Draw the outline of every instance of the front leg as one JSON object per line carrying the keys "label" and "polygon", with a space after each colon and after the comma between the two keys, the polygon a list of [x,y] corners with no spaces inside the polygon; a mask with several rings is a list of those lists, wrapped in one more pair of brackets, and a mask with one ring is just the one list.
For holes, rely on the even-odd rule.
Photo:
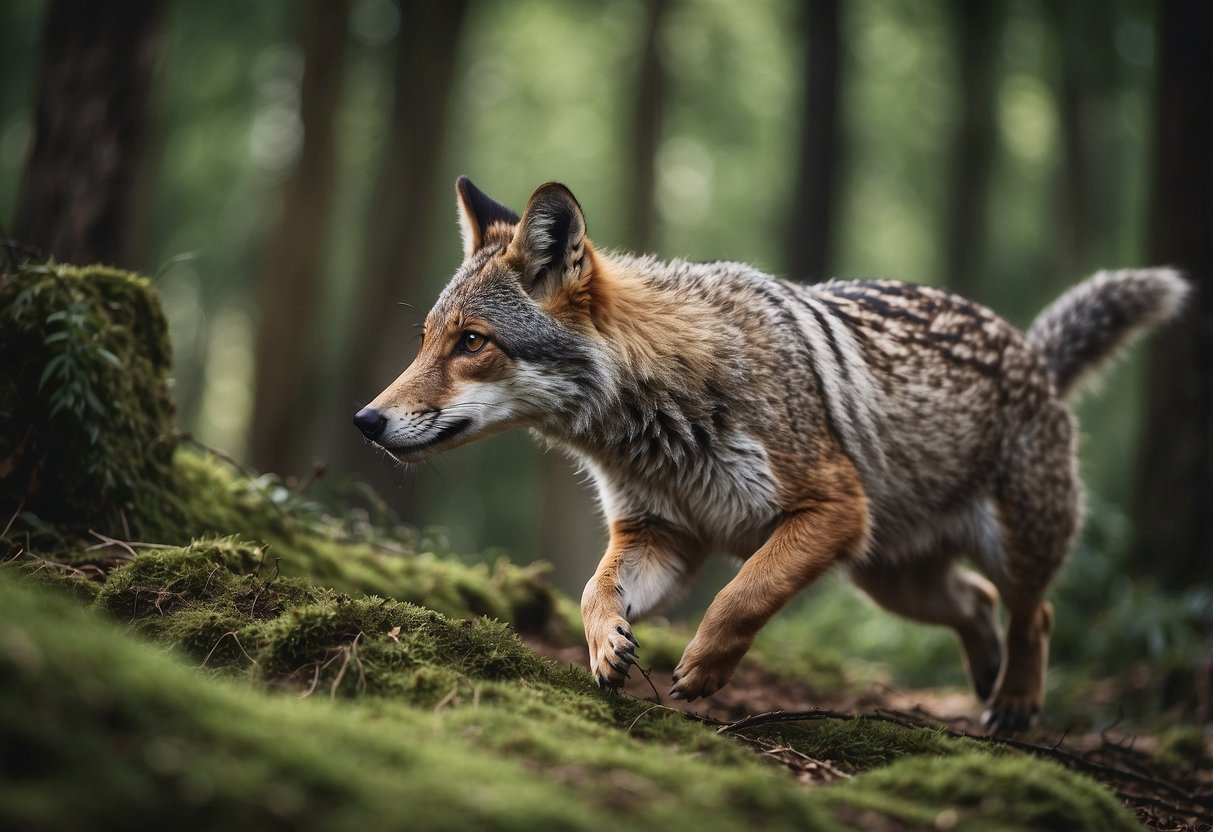
{"label": "front leg", "polygon": [[583,593],[581,607],[588,648],[591,673],[601,687],[621,687],[636,660],[638,645],[631,631],[631,622],[639,620],[652,611],[692,574],[691,561],[684,553],[693,549],[686,535],[666,522],[652,517],[611,522],[609,548]]}
{"label": "front leg", "polygon": [[867,503],[861,492],[849,491],[830,499],[816,500],[785,517],[765,544],[743,564],[736,577],[715,597],[674,673],[670,697],[689,701],[713,694],[727,683],[761,627],[800,590],[806,587],[840,559],[858,556],[866,542],[868,526]]}

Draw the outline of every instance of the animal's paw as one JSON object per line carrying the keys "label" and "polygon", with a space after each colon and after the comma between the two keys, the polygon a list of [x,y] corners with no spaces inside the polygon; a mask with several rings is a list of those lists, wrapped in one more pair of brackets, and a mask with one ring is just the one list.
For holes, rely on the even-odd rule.
{"label": "animal's paw", "polygon": [[627,621],[619,616],[607,616],[596,622],[586,621],[585,625],[591,673],[600,687],[619,688],[623,686],[630,673],[631,666],[636,663],[639,646]]}
{"label": "animal's paw", "polygon": [[687,647],[679,664],[673,672],[670,698],[690,701],[712,695],[727,684],[745,650],[728,650],[701,648],[696,638]]}
{"label": "animal's paw", "polygon": [[1040,711],[1040,697],[1031,695],[1015,696],[1004,694],[996,694],[982,716],[982,724],[994,734],[1007,734],[1019,732],[1029,728]]}

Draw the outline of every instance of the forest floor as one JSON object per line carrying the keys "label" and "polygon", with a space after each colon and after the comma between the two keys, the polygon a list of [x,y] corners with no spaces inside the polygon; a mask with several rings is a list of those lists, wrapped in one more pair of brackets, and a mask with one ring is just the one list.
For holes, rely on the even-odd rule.
{"label": "forest floor", "polygon": [[[969,691],[952,688],[901,689],[884,683],[867,683],[828,693],[772,673],[755,663],[744,661],[728,685],[712,697],[691,702],[670,699],[671,671],[658,668],[640,669],[630,675],[622,694],[678,710],[718,726],[721,733],[730,733],[733,727],[787,721],[874,719],[1010,746],[1053,760],[1098,780],[1115,792],[1146,829],[1213,831],[1213,759],[1204,748],[1191,748],[1183,756],[1170,753],[1158,734],[1118,724],[1099,732],[1081,732],[1043,722],[1024,735],[990,738],[980,724],[981,707]],[[754,745],[756,750],[785,766],[798,781],[811,785],[832,783],[850,776],[826,760],[813,759],[800,751],[768,742],[752,742],[736,734],[737,738]],[[579,666],[585,662],[584,647],[559,644],[549,639],[532,637],[522,639],[536,652],[558,663]],[[883,816],[876,828],[893,828]]]}

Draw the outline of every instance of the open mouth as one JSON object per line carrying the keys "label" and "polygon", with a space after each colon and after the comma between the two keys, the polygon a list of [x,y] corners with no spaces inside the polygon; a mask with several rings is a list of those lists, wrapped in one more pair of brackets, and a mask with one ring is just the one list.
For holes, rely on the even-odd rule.
{"label": "open mouth", "polygon": [[469,419],[460,419],[446,425],[431,437],[417,444],[387,448],[388,451],[397,456],[413,456],[440,444],[466,431],[473,422]]}

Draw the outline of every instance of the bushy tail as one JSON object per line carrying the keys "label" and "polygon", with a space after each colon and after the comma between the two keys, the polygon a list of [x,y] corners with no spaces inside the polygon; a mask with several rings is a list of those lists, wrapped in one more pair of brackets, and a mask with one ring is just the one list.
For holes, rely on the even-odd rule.
{"label": "bushy tail", "polygon": [[1149,329],[1169,319],[1178,312],[1189,290],[1189,285],[1176,270],[1165,268],[1102,271],[1066,292],[1039,315],[1027,332],[1028,342],[1046,357],[1053,371],[1057,388],[1062,396],[1070,396],[1087,380],[1107,365],[1119,351]]}

